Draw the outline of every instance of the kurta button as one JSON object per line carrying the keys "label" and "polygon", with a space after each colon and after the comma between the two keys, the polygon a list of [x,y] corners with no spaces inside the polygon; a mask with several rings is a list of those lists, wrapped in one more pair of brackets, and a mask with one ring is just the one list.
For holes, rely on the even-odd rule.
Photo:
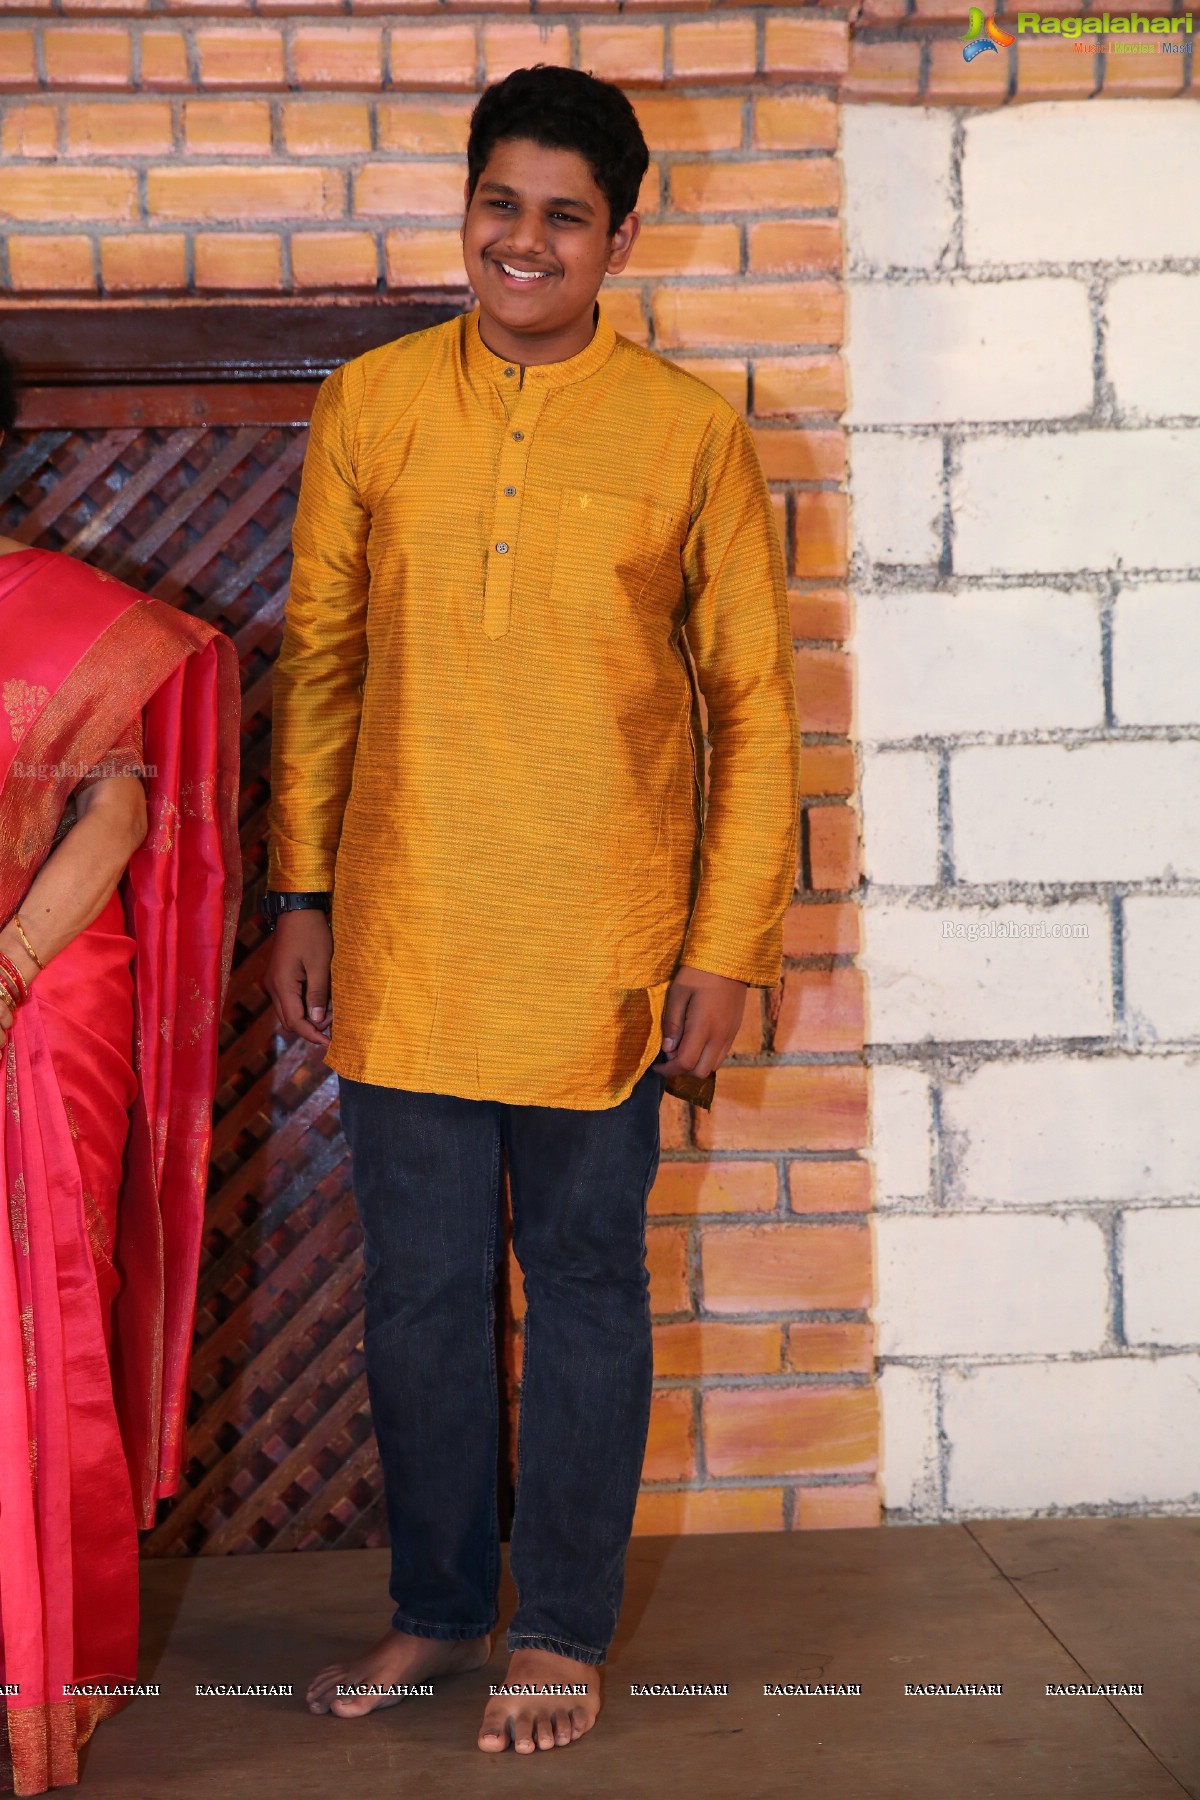
{"label": "kurta button", "polygon": [[522,441],[524,437],[524,433],[518,430],[511,433],[515,441]]}
{"label": "kurta button", "polygon": [[498,553],[502,554],[507,553],[509,546],[507,542],[502,541],[497,543],[495,547]]}
{"label": "kurta button", "polygon": [[504,375],[507,377],[511,377],[515,372],[513,367],[509,366],[504,368]]}
{"label": "kurta button", "polygon": [[514,486],[506,486],[503,491],[506,497],[514,497],[517,491]]}

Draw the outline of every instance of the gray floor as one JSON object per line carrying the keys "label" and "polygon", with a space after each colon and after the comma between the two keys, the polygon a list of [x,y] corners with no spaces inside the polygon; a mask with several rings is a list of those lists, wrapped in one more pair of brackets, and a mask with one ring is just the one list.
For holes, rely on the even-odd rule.
{"label": "gray floor", "polygon": [[[440,1683],[436,1694],[352,1722],[308,1715],[299,1696],[312,1669],[374,1638],[387,1625],[386,1552],[362,1552],[217,1558],[144,1564],[143,1677],[163,1687],[98,1728],[82,1776],[88,1800],[335,1799],[409,1794],[452,1799],[533,1792],[591,1800],[696,1800],[700,1796],[790,1800],[1168,1800],[1200,1795],[1200,1709],[1197,1704],[1200,1519],[1085,1519],[774,1535],[635,1540],[630,1553],[625,1614],[609,1665],[604,1713],[594,1733],[568,1749],[524,1757],[480,1754],[473,1742],[487,1683],[503,1675],[502,1641],[490,1670]],[[196,1682],[296,1683],[296,1698],[197,1698]],[[861,1698],[764,1698],[764,1682],[861,1683]],[[631,1698],[633,1682],[729,1683],[727,1698]],[[1046,1697],[1047,1682],[1143,1683],[1143,1698]],[[904,1683],[1003,1683],[1000,1697],[905,1697]]]}

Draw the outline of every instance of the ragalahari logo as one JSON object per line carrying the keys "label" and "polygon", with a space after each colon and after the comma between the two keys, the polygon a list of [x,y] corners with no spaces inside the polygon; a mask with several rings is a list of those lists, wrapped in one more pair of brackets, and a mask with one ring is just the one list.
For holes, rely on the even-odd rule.
{"label": "ragalahari logo", "polygon": [[1010,47],[1016,39],[998,26],[995,14],[985,17],[980,7],[972,6],[969,10],[969,29],[964,39],[963,58],[968,63],[986,51],[997,52],[999,46]]}

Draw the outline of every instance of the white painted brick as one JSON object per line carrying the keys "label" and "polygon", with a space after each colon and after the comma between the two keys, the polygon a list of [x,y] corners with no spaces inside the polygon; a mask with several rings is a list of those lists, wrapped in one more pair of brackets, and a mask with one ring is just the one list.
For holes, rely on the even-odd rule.
{"label": "white painted brick", "polygon": [[952,754],[950,777],[955,866],[960,881],[1096,881],[1200,877],[1200,743],[1159,741],[1090,743],[1073,747],[1051,744],[966,747]]}
{"label": "white painted brick", "polygon": [[1200,1039],[1200,900],[1186,896],[1129,896],[1125,902],[1124,958],[1126,1014],[1139,1037],[1151,1040]]}
{"label": "white painted brick", "polygon": [[917,1070],[897,1065],[878,1066],[871,1073],[872,1159],[875,1165],[875,1199],[877,1208],[926,1200],[930,1191],[932,1144],[932,1106],[930,1085],[926,1077]]}
{"label": "white painted brick", "polygon": [[1091,593],[1034,588],[967,592],[866,591],[856,596],[857,726],[862,740],[872,742],[967,733],[1098,726],[1104,718],[1101,636],[1097,599]]}
{"label": "white painted brick", "polygon": [[[997,909],[959,908],[936,911],[870,898],[864,909],[864,955],[869,997],[868,1041],[874,1044],[997,1040],[1110,1035],[1113,1029],[1110,926],[1107,907],[1084,903],[1046,908],[1010,904]],[[976,936],[946,936],[946,926],[963,927]],[[1059,936],[1019,935],[1059,931]],[[1010,936],[984,935],[1009,930]],[[1087,936],[1064,935],[1080,929]]]}
{"label": "white painted brick", "polygon": [[949,1371],[943,1376],[944,1425],[950,1441],[948,1497],[951,1507],[966,1514],[994,1509],[1024,1513],[1043,1508],[1194,1501],[1200,1493],[1200,1356],[1182,1355],[1176,1357],[1130,1358],[981,1367],[968,1374]]}
{"label": "white painted brick", "polygon": [[878,884],[912,886],[936,883],[938,872],[937,762],[933,754],[922,751],[865,751],[863,755],[861,786],[863,821],[864,866],[869,880]]}
{"label": "white painted brick", "polygon": [[849,440],[850,490],[852,502],[852,538],[855,551],[875,564],[936,564],[941,555],[943,455],[941,439],[930,437],[907,437],[889,433],[872,434],[854,433]]}
{"label": "white painted brick", "polygon": [[[1093,399],[1093,365],[1088,291],[1078,279],[1050,277],[1007,282],[851,282],[848,287],[848,339],[852,399],[846,418],[855,425],[1064,418],[1090,410]],[[1012,525],[1008,503],[1016,490],[1009,481],[993,498]]]}
{"label": "white painted brick", "polygon": [[1106,1335],[1108,1303],[1106,1246],[1098,1223],[1086,1217],[976,1214],[966,1215],[883,1216],[875,1220],[879,1300],[876,1314],[881,1356],[959,1356],[977,1354],[1054,1354],[1099,1349]]}
{"label": "white painted brick", "polygon": [[942,109],[846,108],[842,115],[842,145],[848,249],[852,266],[877,268],[898,267],[934,269],[942,264],[949,254],[953,229],[953,206],[950,183],[953,119]]}
{"label": "white painted brick", "polygon": [[1137,1210],[1126,1213],[1122,1220],[1123,1249],[1122,1260],[1125,1337],[1129,1343],[1183,1346],[1200,1345],[1200,1206]]}
{"label": "white painted brick", "polygon": [[1200,663],[1200,583],[1155,583],[1140,588],[1121,590],[1115,603],[1113,625],[1113,686],[1115,718],[1119,724],[1192,724],[1200,720],[1200,696],[1195,675]]}
{"label": "white painted brick", "polygon": [[893,1364],[881,1368],[877,1386],[881,1411],[881,1480],[884,1508],[925,1513],[935,1510],[938,1502],[938,1451],[936,1417],[936,1385],[933,1373]]}
{"label": "white painted brick", "polygon": [[967,116],[963,170],[964,248],[968,265],[1084,262],[1195,256],[1200,242],[1200,185],[1163,172],[1193,169],[1200,163],[1200,113],[1194,107],[1166,107],[1156,98],[1051,103]]}
{"label": "white painted brick", "polygon": [[[1119,276],[1109,287],[1106,306],[1106,366],[1119,406],[1151,417],[1200,415],[1200,362],[1190,324],[1200,309],[1200,274],[1144,273]],[[1195,244],[1189,254],[1196,255]]]}
{"label": "white painted brick", "polygon": [[1142,430],[1084,430],[1020,437],[992,434],[963,442],[959,469],[951,475],[954,569],[959,574],[1072,572],[1078,570],[1186,570],[1200,564],[1200,510],[1187,499],[1200,485],[1200,430],[1151,428]]}
{"label": "white painted brick", "polygon": [[944,1086],[941,1107],[942,1128],[954,1156],[956,1197],[968,1202],[1027,1205],[1188,1198],[1200,1195],[1200,1059],[1187,1055],[1150,1057],[1129,1055],[1098,1058],[1047,1057],[1028,1061],[986,1063],[959,1082]]}

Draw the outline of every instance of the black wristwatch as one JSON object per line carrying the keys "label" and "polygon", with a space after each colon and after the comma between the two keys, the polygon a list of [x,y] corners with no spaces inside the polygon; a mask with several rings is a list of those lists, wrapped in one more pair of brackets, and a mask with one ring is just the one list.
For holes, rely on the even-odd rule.
{"label": "black wristwatch", "polygon": [[329,914],[332,897],[330,892],[282,892],[268,889],[264,894],[261,909],[269,931],[273,931],[280,913],[285,911],[319,909]]}

